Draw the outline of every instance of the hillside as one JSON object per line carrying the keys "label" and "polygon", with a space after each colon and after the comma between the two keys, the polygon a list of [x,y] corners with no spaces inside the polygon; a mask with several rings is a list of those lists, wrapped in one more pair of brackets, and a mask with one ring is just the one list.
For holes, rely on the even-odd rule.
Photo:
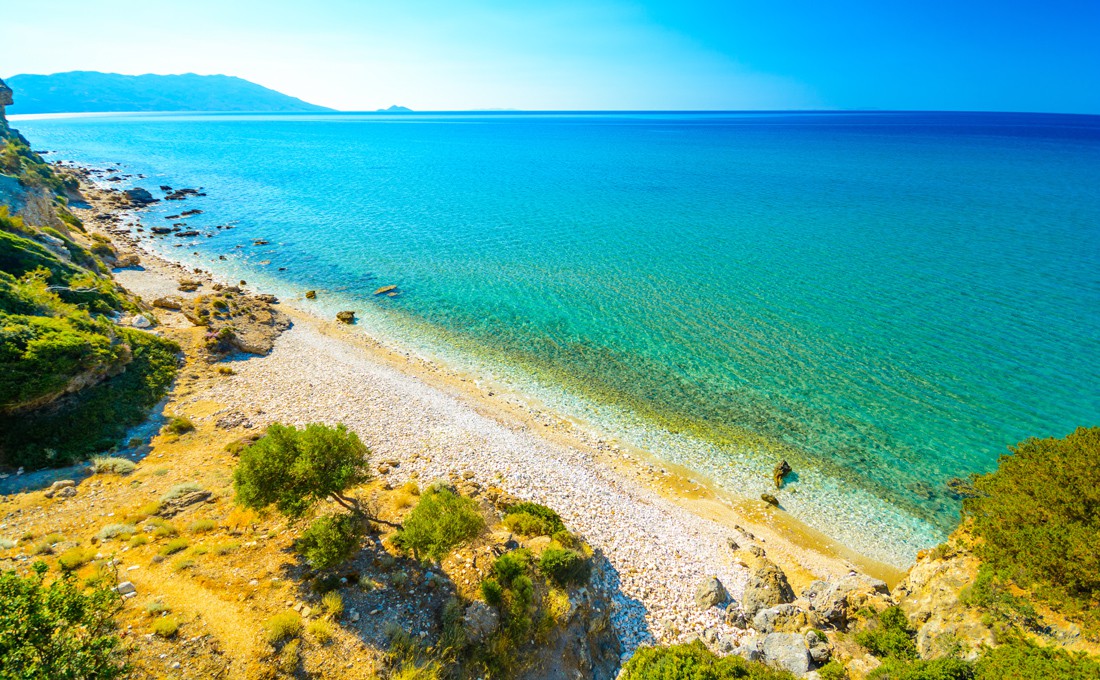
{"label": "hillside", "polygon": [[9,108],[8,114],[145,111],[226,111],[273,112],[314,112],[330,110],[236,77],[221,75],[147,75],[134,76],[86,71],[75,71],[48,75],[20,74],[6,79],[14,92],[16,104]]}

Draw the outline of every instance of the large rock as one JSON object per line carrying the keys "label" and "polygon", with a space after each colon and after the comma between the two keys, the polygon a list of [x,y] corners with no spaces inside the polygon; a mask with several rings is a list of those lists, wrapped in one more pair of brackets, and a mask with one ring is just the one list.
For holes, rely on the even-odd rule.
{"label": "large rock", "polygon": [[137,205],[147,205],[158,201],[148,190],[139,187],[126,190],[124,193],[130,203]]}
{"label": "large rock", "polygon": [[721,582],[715,577],[709,577],[702,582],[697,589],[695,595],[695,601],[697,606],[704,610],[721,605],[727,601],[729,597],[725,588]]}
{"label": "large rock", "polygon": [[775,607],[760,609],[753,618],[751,625],[753,629],[765,634],[776,632],[800,632],[810,626],[810,620],[807,612],[793,604],[780,604]]}
{"label": "large rock", "polygon": [[499,628],[499,615],[496,609],[482,602],[474,602],[466,608],[463,621],[464,626],[468,639],[475,644],[484,641]]}
{"label": "large rock", "polygon": [[752,571],[743,593],[741,602],[742,608],[748,618],[753,618],[759,610],[791,602],[795,599],[793,591],[783,571],[776,565],[765,557],[761,557],[752,553],[742,553],[745,563]]}
{"label": "large rock", "polygon": [[178,497],[164,502],[157,514],[164,518],[171,518],[183,511],[192,505],[209,500],[212,496],[211,491],[201,490],[197,490],[182,495]]}
{"label": "large rock", "polygon": [[764,662],[772,667],[784,669],[798,676],[806,674],[811,668],[813,664],[809,649],[806,645],[804,635],[797,633],[772,633],[765,636],[762,643]]}
{"label": "large rock", "polygon": [[893,604],[888,588],[883,581],[859,573],[852,573],[834,582],[814,581],[804,590],[800,599],[806,602],[817,626],[846,631],[850,615],[861,608],[867,607],[876,611],[880,611]]}

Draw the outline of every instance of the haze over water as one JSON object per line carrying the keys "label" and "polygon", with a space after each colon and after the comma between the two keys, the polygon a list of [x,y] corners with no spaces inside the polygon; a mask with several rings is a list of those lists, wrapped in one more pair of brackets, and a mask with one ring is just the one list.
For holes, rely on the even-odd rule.
{"label": "haze over water", "polygon": [[[94,166],[121,161],[125,172],[149,174],[137,186],[205,187],[208,197],[153,207],[145,223],[167,225],[162,216],[197,207],[206,211],[187,223],[217,236],[160,239],[162,253],[293,296],[315,287],[323,310],[357,309],[367,330],[487,370],[668,459],[684,463],[744,497],[769,490],[771,466],[783,455],[799,475],[779,496],[792,515],[873,556],[899,563],[946,535],[958,517],[958,504],[944,487],[948,478],[991,470],[1006,447],[1030,436],[1059,436],[1100,419],[1100,117],[1015,114],[808,113],[804,114],[713,114],[151,115],[15,121],[34,145]],[[371,295],[388,283],[401,286],[398,298]]]}

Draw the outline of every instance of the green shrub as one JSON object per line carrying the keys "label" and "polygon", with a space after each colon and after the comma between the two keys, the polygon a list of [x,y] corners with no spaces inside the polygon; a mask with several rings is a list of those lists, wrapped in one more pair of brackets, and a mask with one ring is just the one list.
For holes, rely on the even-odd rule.
{"label": "green shrub", "polygon": [[151,628],[153,633],[158,636],[165,638],[171,638],[175,636],[178,631],[180,625],[178,619],[173,616],[164,616],[155,620]]}
{"label": "green shrub", "polygon": [[1100,630],[1100,549],[1100,485],[1096,484],[1096,462],[1100,457],[1100,427],[1078,429],[1063,439],[1028,439],[1000,458],[998,470],[973,480],[978,496],[964,500],[964,513],[973,520],[973,532],[982,539],[976,551],[998,574],[1004,574],[1019,586],[1031,589],[1034,595],[1078,619],[1089,629]]}
{"label": "green shrub", "polygon": [[888,658],[874,671],[867,676],[868,680],[971,680],[975,678],[973,665],[965,661],[949,657],[932,660],[905,660],[898,658]]}
{"label": "green shrub", "polygon": [[342,424],[334,428],[319,424],[311,424],[301,430],[275,423],[269,427],[264,437],[241,451],[238,465],[234,472],[234,485],[239,503],[257,510],[274,504],[281,513],[293,518],[301,517],[320,499],[329,497],[346,508],[358,511],[357,503],[343,495],[348,489],[369,480],[368,461],[370,450]]}
{"label": "green shrub", "polygon": [[136,466],[134,462],[124,458],[103,456],[97,456],[92,458],[91,471],[95,474],[102,474],[109,473],[123,475],[129,474],[133,472]]}
{"label": "green shrub", "polygon": [[187,538],[177,538],[170,541],[161,548],[160,553],[163,556],[171,555],[186,549],[189,545]]}
{"label": "green shrub", "polygon": [[75,547],[62,552],[58,557],[58,563],[60,568],[64,571],[71,571],[77,569],[92,560],[95,554],[95,550],[87,548]]}
{"label": "green shrub", "polygon": [[834,658],[817,670],[820,680],[850,680],[845,666]]}
{"label": "green shrub", "polygon": [[0,677],[34,680],[52,680],[56,678],[86,678],[100,680],[122,677],[127,671],[120,652],[120,639],[114,634],[115,624],[113,617],[119,606],[120,596],[101,584],[85,590],[70,576],[63,576],[48,585],[43,584],[47,566],[40,562],[33,565],[32,573],[25,577],[11,571],[0,571]]}
{"label": "green shrub", "polygon": [[195,426],[190,420],[185,417],[179,416],[174,416],[166,423],[163,429],[166,432],[179,436],[195,430]]}
{"label": "green shrub", "polygon": [[448,489],[431,487],[421,495],[417,504],[407,517],[395,537],[395,543],[401,547],[412,552],[417,559],[442,560],[453,548],[476,537],[485,528],[485,522],[476,505],[471,499],[457,495]]}
{"label": "green shrub", "polygon": [[329,643],[334,635],[335,629],[332,623],[325,619],[315,619],[310,622],[307,627],[308,633],[322,645]]}
{"label": "green shrub", "polygon": [[337,592],[331,591],[322,596],[322,605],[327,615],[333,617],[337,617],[344,612],[343,597]]}
{"label": "green shrub", "polygon": [[589,564],[586,559],[573,550],[548,547],[541,554],[538,565],[540,573],[560,586],[583,583],[589,578]]}
{"label": "green shrub", "polygon": [[218,525],[216,521],[207,519],[193,521],[188,525],[188,530],[193,533],[205,533],[216,529]]}
{"label": "green shrub", "polygon": [[202,486],[194,482],[187,482],[175,485],[167,492],[161,496],[160,500],[163,504],[172,501],[188,494],[204,490]]}
{"label": "green shrub", "polygon": [[299,614],[293,611],[288,611],[269,618],[264,625],[266,633],[266,638],[269,643],[274,645],[287,640],[297,637],[301,633],[303,625],[302,620]]}
{"label": "green shrub", "polygon": [[975,680],[1029,680],[1033,679],[1074,680],[1088,680],[1100,678],[1100,658],[1088,656],[1082,653],[1072,653],[1056,648],[1039,646],[1018,638],[1010,642],[991,649],[986,649],[975,664]]}
{"label": "green shrub", "polygon": [[105,526],[97,533],[97,538],[102,541],[109,540],[118,537],[123,537],[128,538],[137,532],[137,528],[132,524],[119,523]]}
{"label": "green shrub", "polygon": [[152,616],[158,616],[170,612],[170,608],[157,598],[148,602],[144,608],[147,615]]}
{"label": "green shrub", "polygon": [[857,633],[856,641],[876,656],[882,658],[917,659],[917,651],[914,632],[900,607],[894,606],[885,610],[870,622],[871,628]]}
{"label": "green shrub", "polygon": [[480,585],[480,591],[486,603],[494,607],[499,608],[503,605],[504,590],[498,581],[492,578],[485,578]]}
{"label": "green shrub", "polygon": [[720,657],[711,652],[700,642],[665,647],[640,647],[623,668],[620,680],[730,680],[743,678],[749,680],[794,680],[795,676],[786,671],[772,669],[760,663],[747,661],[735,655]]}
{"label": "green shrub", "polygon": [[552,535],[557,532],[566,530],[564,523],[556,511],[544,505],[528,502],[523,502],[509,507],[505,512],[504,521],[511,531],[527,536],[546,535]]}
{"label": "green shrub", "polygon": [[493,573],[497,580],[505,586],[509,586],[516,577],[525,574],[532,558],[530,552],[524,549],[520,549],[498,556],[493,565]]}
{"label": "green shrub", "polygon": [[327,569],[348,560],[358,547],[363,533],[363,525],[360,519],[350,513],[340,515],[328,515],[315,519],[295,543],[295,550],[315,569]]}

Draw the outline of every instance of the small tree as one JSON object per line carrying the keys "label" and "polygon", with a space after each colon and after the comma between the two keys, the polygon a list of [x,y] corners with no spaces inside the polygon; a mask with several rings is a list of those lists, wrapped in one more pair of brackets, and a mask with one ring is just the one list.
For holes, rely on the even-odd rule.
{"label": "small tree", "polygon": [[343,514],[339,515],[326,515],[313,521],[296,543],[296,549],[314,569],[325,569],[338,565],[349,558],[358,545],[362,534],[363,524],[354,515]]}
{"label": "small tree", "polygon": [[422,494],[418,503],[405,520],[402,528],[395,537],[395,543],[412,552],[417,559],[425,558],[438,561],[458,545],[477,536],[485,527],[484,519],[471,499],[460,496],[445,488],[432,487]]}
{"label": "small tree", "polygon": [[370,480],[368,464],[370,451],[355,434],[341,424],[334,428],[319,424],[309,424],[302,430],[276,423],[269,426],[266,435],[254,444],[241,452],[239,464],[234,472],[234,483],[238,502],[248,507],[258,509],[273,505],[282,513],[294,519],[302,517],[318,500],[327,497],[363,518],[367,516],[356,500],[345,495],[347,489]]}
{"label": "small tree", "polygon": [[51,680],[70,678],[101,680],[121,677],[127,670],[117,651],[121,640],[113,633],[115,626],[113,616],[118,611],[120,599],[116,592],[98,585],[87,591],[79,587],[73,577],[67,574],[45,586],[46,564],[39,562],[33,565],[33,573],[25,577],[11,571],[0,572],[0,679]]}

